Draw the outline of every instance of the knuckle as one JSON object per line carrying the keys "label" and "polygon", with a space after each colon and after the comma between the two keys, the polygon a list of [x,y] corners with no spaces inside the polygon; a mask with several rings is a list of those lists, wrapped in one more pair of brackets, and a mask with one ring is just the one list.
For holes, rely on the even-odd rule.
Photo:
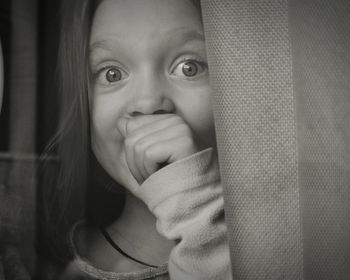
{"label": "knuckle", "polygon": [[135,143],[134,148],[134,149],[136,153],[140,153],[144,151],[145,147],[145,143],[143,141],[139,141]]}
{"label": "knuckle", "polygon": [[152,160],[152,154],[151,149],[150,151],[149,149],[145,151],[145,155],[143,156],[145,156],[145,160],[148,161]]}
{"label": "knuckle", "polygon": [[126,140],[125,138],[124,144],[127,148],[131,146],[131,142],[129,138],[127,138]]}
{"label": "knuckle", "polygon": [[128,148],[130,148],[134,146],[135,144],[135,139],[133,137],[129,137],[125,139],[125,146]]}
{"label": "knuckle", "polygon": [[156,149],[152,146],[148,148],[145,152],[145,158],[147,161],[151,161],[151,162],[156,160]]}
{"label": "knuckle", "polygon": [[182,140],[183,145],[187,147],[192,147],[194,145],[194,141],[192,137],[186,136],[181,138]]}
{"label": "knuckle", "polygon": [[180,133],[181,131],[181,134],[186,135],[190,135],[192,134],[190,129],[185,123],[181,123],[179,124],[178,125],[178,129]]}

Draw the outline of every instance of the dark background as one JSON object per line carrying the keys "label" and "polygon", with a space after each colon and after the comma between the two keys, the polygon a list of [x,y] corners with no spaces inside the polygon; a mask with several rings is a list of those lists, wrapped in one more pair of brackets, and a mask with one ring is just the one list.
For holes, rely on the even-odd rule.
{"label": "dark background", "polygon": [[0,36],[3,48],[5,75],[4,102],[0,119],[0,152],[37,154],[42,152],[57,126],[58,104],[56,80],[56,66],[59,30],[60,1],[38,0],[1,0],[0,5]]}
{"label": "dark background", "polygon": [[38,222],[37,212],[38,190],[37,167],[38,159],[57,127],[59,104],[59,99],[57,93],[56,72],[61,0],[0,0],[0,36],[2,45],[4,61],[4,96],[0,119],[0,279],[32,279],[29,275],[33,275],[38,265],[36,250],[37,239],[36,226]]}

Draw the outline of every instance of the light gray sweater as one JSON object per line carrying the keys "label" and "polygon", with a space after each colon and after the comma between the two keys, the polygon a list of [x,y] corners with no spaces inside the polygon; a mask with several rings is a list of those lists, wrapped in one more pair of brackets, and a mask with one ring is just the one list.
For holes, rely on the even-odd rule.
{"label": "light gray sweater", "polygon": [[75,248],[75,257],[72,263],[67,267],[65,279],[77,279],[73,276],[82,276],[86,279],[131,280],[151,279],[194,280],[198,279],[205,280],[232,280],[230,267],[229,252],[226,235],[226,227],[224,219],[222,189],[220,179],[217,159],[213,149],[209,148],[162,168],[147,179],[140,187],[137,194],[146,204],[157,219],[156,227],[160,234],[171,240],[179,240],[171,251],[168,263],[156,268],[149,268],[134,272],[125,273],[109,272],[96,268],[90,263],[79,255]]}

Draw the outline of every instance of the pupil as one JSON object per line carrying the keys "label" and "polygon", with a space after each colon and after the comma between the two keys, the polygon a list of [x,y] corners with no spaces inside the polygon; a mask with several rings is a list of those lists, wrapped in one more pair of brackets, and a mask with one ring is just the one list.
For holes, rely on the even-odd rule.
{"label": "pupil", "polygon": [[121,74],[120,70],[116,69],[111,69],[107,71],[106,76],[107,81],[111,83],[114,82],[120,81],[121,79]]}
{"label": "pupil", "polygon": [[197,65],[195,63],[189,62],[187,62],[183,64],[183,74],[188,77],[191,77],[196,75],[198,71]]}

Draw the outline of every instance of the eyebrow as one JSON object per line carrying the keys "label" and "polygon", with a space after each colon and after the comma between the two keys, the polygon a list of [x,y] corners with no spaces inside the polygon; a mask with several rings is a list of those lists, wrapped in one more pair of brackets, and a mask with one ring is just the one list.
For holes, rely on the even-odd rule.
{"label": "eyebrow", "polygon": [[[170,43],[175,40],[178,45],[183,45],[189,42],[194,41],[200,41],[204,42],[205,40],[204,35],[196,30],[189,29],[186,27],[181,27],[176,29],[172,30],[163,36],[165,38],[162,38],[165,42]],[[108,51],[112,51],[113,49],[109,40],[107,39],[103,39],[92,43],[90,46],[90,54],[96,49],[103,49]],[[110,35],[113,36],[113,46],[118,45],[122,47],[122,43],[123,39],[127,40],[127,36],[123,35],[118,35],[114,33]]]}
{"label": "eyebrow", "polygon": [[180,36],[181,35],[180,39],[180,43],[184,44],[188,42],[189,41],[197,40],[200,41],[205,41],[204,35],[197,30],[192,29],[188,29],[188,27],[181,27],[171,31],[164,36],[166,41],[170,41],[175,38]]}

